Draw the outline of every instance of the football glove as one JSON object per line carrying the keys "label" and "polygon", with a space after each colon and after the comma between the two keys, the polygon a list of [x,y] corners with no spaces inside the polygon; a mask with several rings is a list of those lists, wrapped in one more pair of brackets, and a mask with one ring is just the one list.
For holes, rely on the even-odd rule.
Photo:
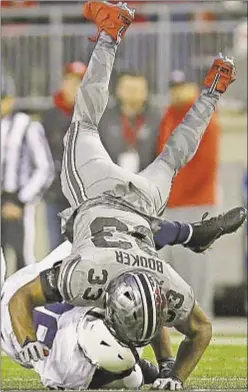
{"label": "football glove", "polygon": [[172,357],[168,357],[162,360],[158,361],[159,367],[159,374],[158,378],[165,378],[169,377],[173,367],[175,363],[175,359]]}
{"label": "football glove", "polygon": [[21,351],[19,353],[19,359],[24,363],[30,362],[32,360],[36,362],[39,360],[44,360],[45,357],[49,355],[49,349],[46,345],[41,342],[37,341],[33,341],[33,342],[28,341],[28,342],[24,344]]}
{"label": "football glove", "polygon": [[220,93],[224,93],[230,84],[235,81],[236,77],[236,68],[234,64],[234,59],[231,57],[224,56],[220,52],[219,55],[214,61],[204,80],[204,86],[208,88],[210,93],[214,93],[216,91]]}
{"label": "football glove", "polygon": [[183,382],[176,377],[171,376],[173,377],[163,378],[158,378],[153,384],[153,389],[162,390],[168,390],[172,391],[181,390],[183,389]]}

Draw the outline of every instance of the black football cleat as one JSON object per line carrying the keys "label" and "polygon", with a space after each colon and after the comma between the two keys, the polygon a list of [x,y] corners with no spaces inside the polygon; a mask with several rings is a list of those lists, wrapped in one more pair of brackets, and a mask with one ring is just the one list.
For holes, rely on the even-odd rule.
{"label": "black football cleat", "polygon": [[237,207],[230,210],[226,213],[222,214],[217,217],[207,219],[208,213],[204,214],[201,222],[191,223],[193,229],[193,233],[191,238],[188,243],[183,246],[191,250],[196,253],[201,253],[208,249],[217,239],[224,235],[233,233],[244,223],[247,218],[247,210],[243,207]]}
{"label": "black football cleat", "polygon": [[159,372],[158,367],[151,362],[147,360],[143,359],[140,359],[138,363],[142,371],[143,376],[143,380],[145,385],[149,384],[153,384],[154,381],[158,378],[159,374]]}

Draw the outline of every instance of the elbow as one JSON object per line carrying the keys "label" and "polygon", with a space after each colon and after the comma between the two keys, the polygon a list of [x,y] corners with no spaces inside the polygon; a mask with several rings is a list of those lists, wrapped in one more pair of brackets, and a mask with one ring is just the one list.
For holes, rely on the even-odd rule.
{"label": "elbow", "polygon": [[44,174],[46,174],[50,179],[50,177],[54,177],[55,175],[55,169],[53,164],[49,163],[48,163],[44,165],[42,169],[43,169]]}
{"label": "elbow", "polygon": [[55,171],[53,167],[51,168],[50,166],[47,173],[48,182],[47,180],[48,184],[48,186],[50,186],[54,180],[55,178]]}
{"label": "elbow", "polygon": [[198,332],[197,332],[201,339],[205,344],[207,346],[208,346],[212,338],[212,324],[210,320],[207,319],[203,321],[199,326]]}
{"label": "elbow", "polygon": [[55,177],[55,170],[53,165],[48,164],[44,164],[42,168],[40,168],[41,175],[44,179],[45,187],[48,188],[52,183]]}
{"label": "elbow", "polygon": [[55,178],[55,168],[54,164],[50,164],[48,168],[48,174],[50,182],[51,184]]}

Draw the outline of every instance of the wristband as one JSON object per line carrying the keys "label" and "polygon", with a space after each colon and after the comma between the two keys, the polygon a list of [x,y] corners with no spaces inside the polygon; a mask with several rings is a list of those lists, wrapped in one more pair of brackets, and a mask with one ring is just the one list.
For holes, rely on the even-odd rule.
{"label": "wristband", "polygon": [[26,337],[24,342],[21,346],[22,348],[26,346],[27,344],[36,342],[36,340],[32,340],[28,337]]}
{"label": "wristband", "polygon": [[157,361],[159,365],[162,365],[163,363],[171,361],[175,362],[175,358],[173,357],[164,357],[158,360]]}

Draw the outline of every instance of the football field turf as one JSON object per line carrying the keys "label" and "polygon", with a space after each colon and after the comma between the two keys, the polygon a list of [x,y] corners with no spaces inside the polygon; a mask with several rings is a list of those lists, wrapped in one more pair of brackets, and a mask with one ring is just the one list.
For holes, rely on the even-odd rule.
{"label": "football field turf", "polygon": [[[185,386],[187,390],[247,390],[247,341],[245,335],[235,336],[214,336],[211,346],[210,346]],[[39,377],[34,371],[24,369],[20,366],[15,364],[4,355],[2,358],[2,375],[1,380],[2,386],[1,390],[43,390],[45,389],[39,381]],[[148,346],[144,353],[144,357],[154,361],[152,350]],[[177,342],[174,346],[175,351],[178,347],[178,335],[173,340]]]}

